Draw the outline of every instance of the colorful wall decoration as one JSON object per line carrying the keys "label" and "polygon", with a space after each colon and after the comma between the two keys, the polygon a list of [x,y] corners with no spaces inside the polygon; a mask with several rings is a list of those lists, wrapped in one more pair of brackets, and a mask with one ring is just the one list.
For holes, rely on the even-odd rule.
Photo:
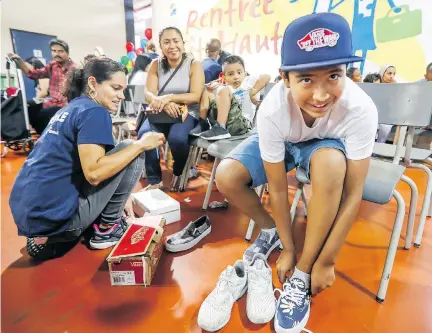
{"label": "colorful wall decoration", "polygon": [[352,27],[353,39],[353,47],[357,55],[366,56],[366,61],[355,66],[361,67],[363,74],[377,72],[380,66],[387,63],[396,65],[397,71],[397,80],[402,81],[414,81],[422,78],[427,64],[432,61],[432,1],[419,0],[213,0],[154,0],[152,4],[153,8],[153,29],[155,37],[165,26],[174,25],[181,29],[187,42],[187,50],[192,52],[199,60],[205,57],[205,45],[209,38],[214,37],[221,40],[224,50],[242,56],[246,62],[247,71],[253,74],[268,73],[276,77],[280,63],[280,44],[285,27],[295,18],[311,13],[324,12],[333,12],[344,16]]}

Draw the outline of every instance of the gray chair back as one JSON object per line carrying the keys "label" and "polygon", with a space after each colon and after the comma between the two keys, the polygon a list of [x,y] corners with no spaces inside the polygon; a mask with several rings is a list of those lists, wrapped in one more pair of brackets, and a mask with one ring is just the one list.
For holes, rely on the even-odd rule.
{"label": "gray chair back", "polygon": [[359,86],[371,97],[378,109],[379,123],[383,124],[403,126],[412,126],[419,127],[428,126],[431,120],[432,112],[432,84],[419,82],[412,83],[379,84],[365,83],[358,83]]}
{"label": "gray chair back", "polygon": [[148,104],[145,98],[144,91],[145,93],[145,85],[136,85],[134,91],[134,97],[133,95],[134,101],[135,103]]}
{"label": "gray chair back", "polygon": [[276,83],[272,82],[271,82],[267,83],[267,84],[262,91],[261,99],[263,100],[274,86],[275,86]]}

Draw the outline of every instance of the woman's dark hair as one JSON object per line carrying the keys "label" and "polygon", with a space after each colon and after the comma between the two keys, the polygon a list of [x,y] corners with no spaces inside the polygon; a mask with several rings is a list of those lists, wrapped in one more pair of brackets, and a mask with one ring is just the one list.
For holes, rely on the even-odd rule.
{"label": "woman's dark hair", "polygon": [[133,69],[129,77],[128,82],[129,83],[138,71],[145,71],[148,65],[152,62],[152,58],[149,55],[143,54],[142,55],[138,55],[135,61],[135,64]]}
{"label": "woman's dark hair", "polygon": [[363,81],[363,82],[368,83],[374,83],[374,81],[381,81],[381,76],[377,73],[369,73],[371,74],[367,74]]}
{"label": "woman's dark hair", "polygon": [[346,74],[347,77],[351,79],[353,79],[354,74],[357,69],[358,71],[358,68],[354,67],[349,67],[351,68],[347,69]]}
{"label": "woman's dark hair", "polygon": [[87,62],[96,57],[97,56],[93,54],[89,54],[84,57],[84,62]]}
{"label": "woman's dark hair", "polygon": [[[174,27],[167,27],[160,31],[159,36],[159,42],[162,47],[162,36],[166,31],[173,30],[177,32],[180,36],[182,41],[184,42],[183,36],[181,32],[178,28]],[[161,60],[162,70],[163,68],[164,73],[167,73],[170,69],[170,67],[166,56],[164,54]],[[188,56],[185,52],[184,54],[183,52],[182,57],[183,60],[187,58]]]}
{"label": "woman's dark hair", "polygon": [[124,73],[124,69],[123,65],[111,59],[104,57],[95,57],[85,64],[84,68],[79,68],[69,72],[65,87],[64,94],[69,102],[87,92],[88,87],[87,82],[90,77],[94,77],[97,83],[101,84],[103,82],[110,79],[115,73],[120,72]]}

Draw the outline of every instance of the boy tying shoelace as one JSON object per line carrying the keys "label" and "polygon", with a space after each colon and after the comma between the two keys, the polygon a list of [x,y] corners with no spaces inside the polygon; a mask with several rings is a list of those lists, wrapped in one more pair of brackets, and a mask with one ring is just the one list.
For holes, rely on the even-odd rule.
{"label": "boy tying shoelace", "polygon": [[[276,265],[279,279],[283,285],[276,307],[274,326],[277,333],[301,333],[310,317],[310,298],[331,286],[335,279],[334,266],[343,243],[357,215],[362,198],[363,187],[367,174],[377,128],[377,109],[370,97],[345,75],[348,63],[363,61],[352,53],[352,40],[349,24],[342,16],[331,13],[319,13],[298,18],[286,27],[281,50],[281,80],[269,93],[261,105],[257,117],[257,132],[244,141],[225,158],[218,167],[216,178],[219,189],[231,204],[255,221],[262,229],[256,240],[244,253],[243,261],[249,264],[258,253],[267,258],[273,249],[282,244],[283,248]],[[297,260],[291,228],[290,208],[288,201],[288,186],[286,173],[295,168],[302,168],[312,183],[313,191],[308,207],[306,234],[302,253]],[[267,213],[253,189],[268,182],[273,218]]]}

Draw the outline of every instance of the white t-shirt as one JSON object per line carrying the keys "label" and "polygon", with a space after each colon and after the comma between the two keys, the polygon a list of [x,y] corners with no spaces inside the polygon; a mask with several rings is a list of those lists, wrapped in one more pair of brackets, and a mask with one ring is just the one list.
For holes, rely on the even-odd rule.
{"label": "white t-shirt", "polygon": [[350,79],[346,78],[346,84],[341,97],[325,117],[317,119],[311,128],[307,127],[305,123],[300,109],[294,101],[290,89],[286,88],[283,81],[276,84],[263,101],[257,116],[257,124],[261,156],[263,160],[272,163],[277,163],[283,161],[285,157],[285,142],[297,143],[316,138],[339,138],[343,140],[345,147],[347,158],[353,160],[361,160],[371,156],[378,124],[378,115],[376,106],[368,95]]}
{"label": "white t-shirt", "polygon": [[137,71],[130,82],[128,83],[131,85],[146,85],[146,84],[148,73],[144,71]]}
{"label": "white t-shirt", "polygon": [[256,106],[252,103],[249,95],[249,91],[253,88],[259,78],[258,76],[246,76],[239,87],[239,88],[235,89],[228,85],[232,92],[232,94],[237,100],[242,109],[243,114],[248,120],[252,122],[255,115],[256,110]]}

